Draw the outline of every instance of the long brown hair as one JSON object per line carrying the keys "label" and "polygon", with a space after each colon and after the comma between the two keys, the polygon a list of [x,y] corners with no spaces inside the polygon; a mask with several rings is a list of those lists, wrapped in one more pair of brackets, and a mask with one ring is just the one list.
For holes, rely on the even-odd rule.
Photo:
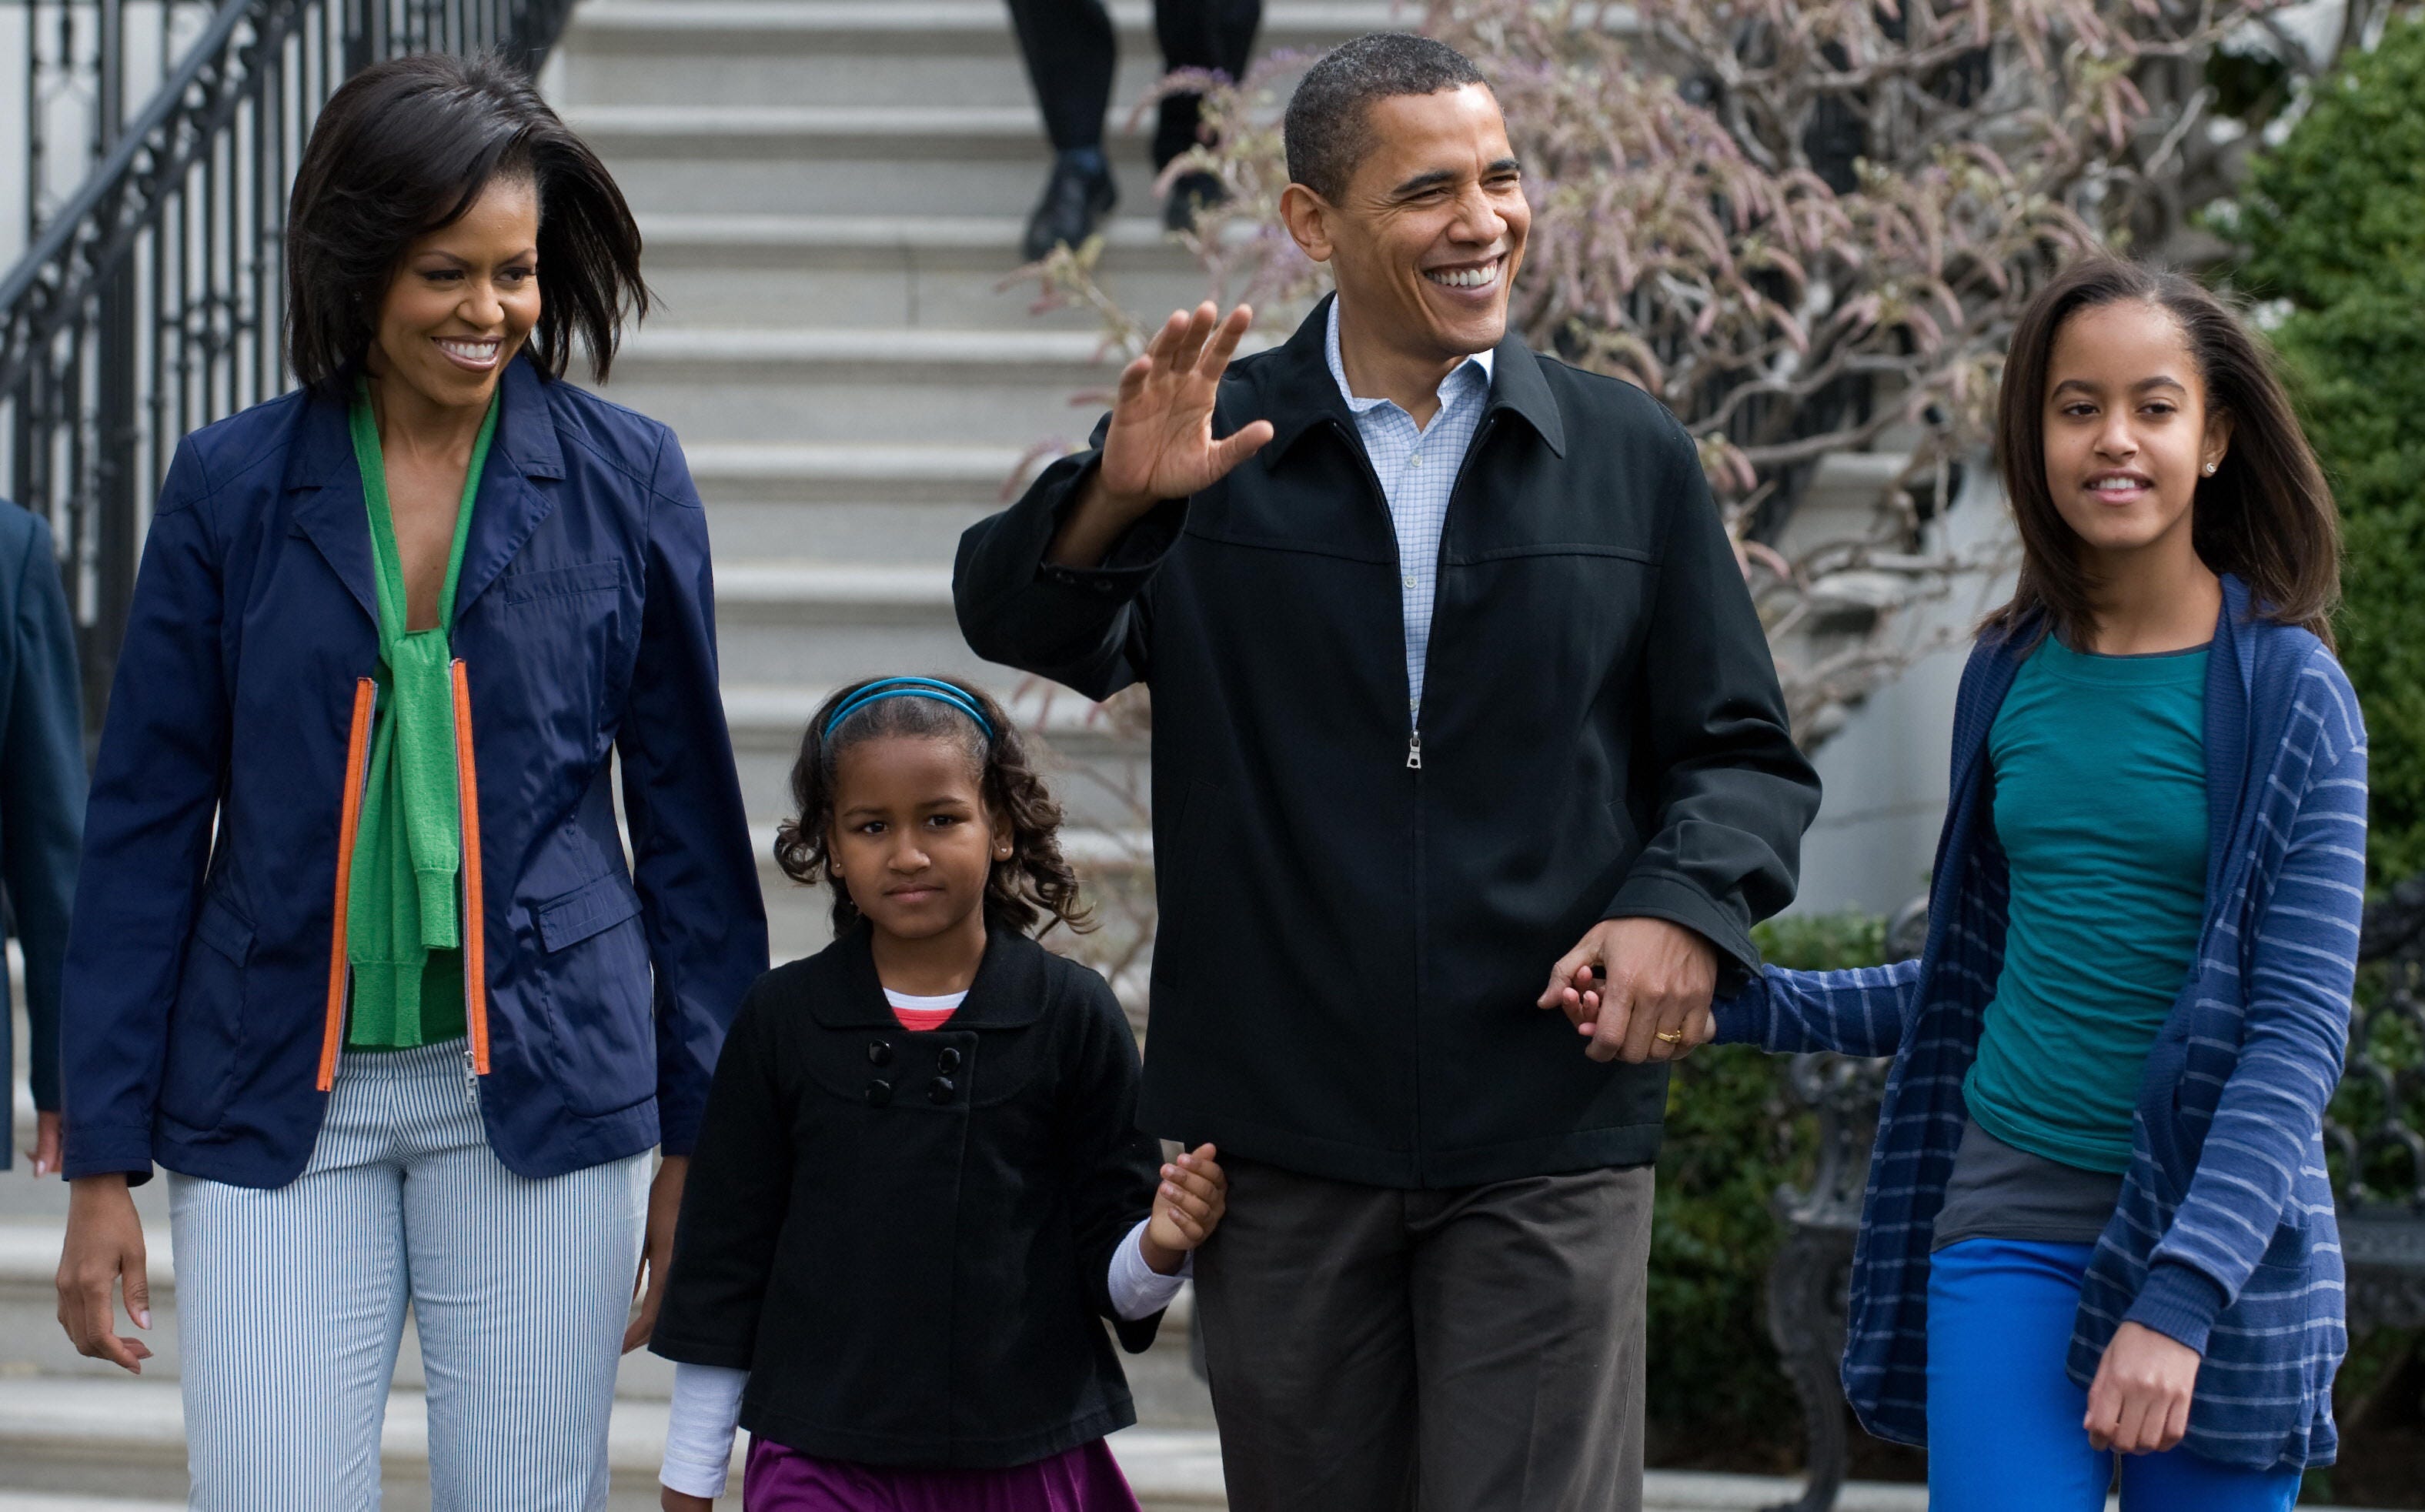
{"label": "long brown hair", "polygon": [[899,736],[953,739],[966,751],[988,808],[1009,826],[1012,856],[991,865],[983,905],[988,925],[1027,933],[1059,925],[1083,933],[1093,926],[1080,899],[1078,877],[1058,845],[1063,812],[1036,772],[1020,732],[995,701],[979,688],[957,679],[937,678],[962,694],[982,713],[991,733],[947,702],[928,698],[894,697],[863,705],[828,732],[827,726],[841,706],[881,679],[856,682],[829,695],[810,720],[790,780],[795,813],[779,826],[773,852],[780,869],[797,883],[827,885],[833,893],[832,921],[839,935],[861,917],[835,866],[828,841],[833,813],[836,769],[841,751],[872,739]]}
{"label": "long brown hair", "polygon": [[2064,267],[2022,311],[2012,340],[1999,399],[1997,459],[2023,547],[2023,562],[2014,597],[1984,619],[1983,631],[2009,634],[2032,620],[2078,645],[2090,639],[2096,583],[2054,502],[2045,466],[2044,415],[2052,348],[2065,320],[2083,311],[2131,300],[2158,306],[2177,321],[2205,387],[2207,407],[2231,421],[2231,442],[2214,475],[2198,478],[2192,507],[2192,546],[2210,571],[2237,575],[2249,587],[2256,614],[2306,629],[2332,645],[2330,617],[2339,598],[2340,542],[2337,511],[2326,478],[2296,419],[2271,347],[2217,295],[2179,273],[2099,254]]}

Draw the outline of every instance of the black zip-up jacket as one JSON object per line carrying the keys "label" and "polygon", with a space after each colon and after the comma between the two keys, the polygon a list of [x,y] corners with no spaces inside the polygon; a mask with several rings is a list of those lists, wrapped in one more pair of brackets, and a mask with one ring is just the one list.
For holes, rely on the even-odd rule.
{"label": "black zip-up jacket", "polygon": [[1591,1063],[1565,1016],[1534,1007],[1554,962],[1599,919],[1651,915],[1690,926],[1717,946],[1726,978],[1758,967],[1748,927],[1791,899],[1800,839],[1820,799],[1817,780],[1791,740],[1770,653],[1689,435],[1644,391],[1531,352],[1512,331],[1496,351],[1492,393],[1453,489],[1440,547],[1419,732],[1410,727],[1395,537],[1383,492],[1325,360],[1326,304],[1282,346],[1233,362],[1218,394],[1216,435],[1265,417],[1276,438],[1214,487],[1148,513],[1094,571],[1046,565],[1045,550],[1100,457],[1092,452],[1056,461],[1016,505],[963,537],[954,584],[960,626],[976,651],[1101,698],[1138,681],[1153,689],[1152,788],[1160,918],[1141,1118],[1147,1129],[1330,1179],[1397,1187],[1453,1186],[1653,1160],[1667,1084],[1665,1068]]}
{"label": "black zip-up jacket", "polygon": [[1101,1318],[1132,1352],[1149,1346],[1162,1314],[1124,1323],[1114,1317],[1107,1276],[1114,1249],[1150,1211],[1160,1150],[1134,1124],[1138,1057],[1123,1011],[1101,977],[1016,933],[996,929],[966,1001],[940,1030],[905,1032],[883,996],[863,923],[816,956],[768,972],[749,992],[722,1049],[684,1192],[667,1291],[650,1347],[674,1360],[749,1371],[739,1421],[752,1432],[815,1456],[878,1464],[981,1468],[1030,1463],[1133,1424],[1132,1399]]}

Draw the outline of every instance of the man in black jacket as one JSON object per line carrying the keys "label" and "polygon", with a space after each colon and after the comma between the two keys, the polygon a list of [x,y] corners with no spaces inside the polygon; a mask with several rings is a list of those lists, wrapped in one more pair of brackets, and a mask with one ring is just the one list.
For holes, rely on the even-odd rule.
{"label": "man in black jacket", "polygon": [[1701,1039],[1715,983],[1758,969],[1749,925],[1787,903],[1818,783],[1791,742],[1767,647],[1689,436],[1648,394],[1529,351],[1504,318],[1531,216],[1495,99],[1469,61],[1434,40],[1380,35],[1345,44],[1307,72],[1287,113],[1289,230],[1339,286],[1284,346],[1229,362],[1249,315],[1175,314],[1126,372],[1094,450],[1055,463],[1018,505],[968,532],[955,580],[960,623],[976,651],[1101,697],[1138,680],[1154,689],[1154,807],[1161,909],[1141,1123],[1159,1135],[1217,1142],[1233,1178],[1228,1224],[1199,1255],[1197,1295],[1234,1508],[1629,1509],[1640,1502],[1645,1263],[1668,1059]]}

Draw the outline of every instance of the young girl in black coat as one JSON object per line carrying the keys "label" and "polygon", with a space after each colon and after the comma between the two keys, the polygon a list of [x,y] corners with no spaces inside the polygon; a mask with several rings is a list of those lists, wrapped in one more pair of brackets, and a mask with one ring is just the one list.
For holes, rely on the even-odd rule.
{"label": "young girl in black coat", "polygon": [[1139,1060],[1123,1011],[1104,980],[1028,937],[1037,921],[1082,926],[1076,881],[1056,843],[1060,816],[998,706],[959,682],[896,676],[847,687],[812,719],[792,779],[799,815],[778,834],[778,858],[789,877],[834,887],[835,943],[763,976],[742,1005],[721,1054],[683,1204],[667,1295],[650,1347],[679,1363],[662,1493],[666,1509],[704,1509],[723,1488],[735,1422],[753,1432],[742,1500],[747,1512],[1134,1511],[1137,1504],[1102,1440],[1135,1417],[1103,1320],[1131,1352],[1146,1349],[1195,1249],[1221,1220],[1227,1182],[1208,1144],[1164,1166],[1155,1142],[1133,1126]]}

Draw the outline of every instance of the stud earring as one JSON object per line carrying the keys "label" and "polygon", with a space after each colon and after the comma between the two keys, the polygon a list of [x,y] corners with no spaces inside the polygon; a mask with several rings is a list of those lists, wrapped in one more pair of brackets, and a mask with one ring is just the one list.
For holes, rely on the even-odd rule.
{"label": "stud earring", "polygon": [[2209,461],[2204,466],[2204,474],[2208,476],[2214,475],[2217,471],[2218,463]]}

